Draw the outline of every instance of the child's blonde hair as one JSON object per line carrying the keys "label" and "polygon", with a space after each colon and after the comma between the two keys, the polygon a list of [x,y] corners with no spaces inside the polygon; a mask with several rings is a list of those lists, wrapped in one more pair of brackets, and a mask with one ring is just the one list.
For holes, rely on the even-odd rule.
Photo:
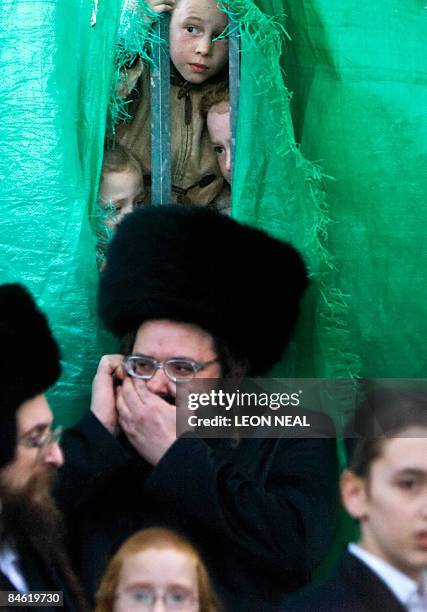
{"label": "child's blonde hair", "polygon": [[208,113],[212,107],[222,103],[229,103],[229,89],[227,85],[222,83],[214,87],[201,99],[200,104],[200,112],[203,118],[206,119]]}
{"label": "child's blonde hair", "polygon": [[99,589],[96,594],[96,605],[95,612],[112,612],[117,588],[123,564],[126,558],[149,549],[163,549],[172,548],[192,558],[196,563],[196,568],[198,583],[199,605],[199,612],[218,612],[215,595],[211,585],[207,570],[198,552],[183,536],[169,529],[163,528],[149,528],[137,532],[126,540],[112,558],[101,581]]}
{"label": "child's blonde hair", "polygon": [[117,145],[116,147],[110,150],[106,150],[104,154],[102,169],[102,175],[113,172],[117,173],[122,172],[130,168],[134,169],[142,178],[142,173],[140,164],[131,152],[125,147],[121,145]]}

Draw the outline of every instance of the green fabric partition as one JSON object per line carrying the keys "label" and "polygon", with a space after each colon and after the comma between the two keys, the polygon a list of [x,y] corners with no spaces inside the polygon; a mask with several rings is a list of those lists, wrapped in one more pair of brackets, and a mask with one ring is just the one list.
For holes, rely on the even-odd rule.
{"label": "green fabric partition", "polygon": [[[0,224],[0,281],[21,281],[29,287],[48,314],[63,353],[64,374],[50,398],[59,420],[66,425],[88,408],[90,384],[100,354],[109,343],[98,332],[95,302],[98,275],[94,255],[94,234],[91,227],[90,208],[97,190],[97,180],[101,165],[107,106],[111,85],[114,46],[119,18],[119,6],[116,0],[100,0],[96,26],[90,26],[93,3],[86,0],[2,0],[0,15],[0,65],[2,94],[0,98],[0,205],[2,213]],[[24,356],[18,367],[26,367]]]}
{"label": "green fabric partition", "polygon": [[321,163],[324,172],[335,179],[326,183],[331,222],[326,248],[336,261],[330,284],[341,289],[348,305],[344,320],[350,333],[350,345],[360,357],[360,374],[365,377],[425,377],[427,360],[424,344],[427,331],[425,308],[427,297],[426,271],[427,264],[425,195],[427,191],[427,4],[418,0],[381,0],[356,4],[329,0],[288,0],[285,6],[288,15],[287,28],[292,40],[287,46],[283,61],[288,85],[293,92],[292,110],[296,135],[304,155]]}
{"label": "green fabric partition", "polygon": [[[349,333],[346,323],[348,305],[339,287],[331,277],[333,263],[326,244],[330,219],[321,168],[305,159],[296,145],[290,109],[290,95],[284,84],[280,61],[286,38],[284,8],[280,0],[258,1],[258,8],[251,2],[237,1],[231,3],[231,9],[236,11],[243,28],[241,43],[241,89],[238,118],[237,149],[233,187],[233,215],[238,219],[263,228],[278,237],[290,241],[299,248],[304,255],[312,276],[312,286],[304,301],[303,312],[296,336],[283,359],[271,373],[276,376],[354,377],[359,369],[358,357],[349,341]],[[277,284],[266,299],[286,299],[286,270],[277,270]]]}

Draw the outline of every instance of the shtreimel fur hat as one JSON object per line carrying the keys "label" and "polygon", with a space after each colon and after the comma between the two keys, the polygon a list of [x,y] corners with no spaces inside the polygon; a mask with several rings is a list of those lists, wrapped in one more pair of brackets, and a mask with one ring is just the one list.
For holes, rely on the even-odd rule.
{"label": "shtreimel fur hat", "polygon": [[29,292],[20,284],[2,284],[0,288],[0,374],[1,378],[0,391],[0,469],[13,458],[16,441],[16,411],[22,403],[46,391],[59,377],[61,370],[59,348],[51,333],[46,317],[37,307]]}
{"label": "shtreimel fur hat", "polygon": [[99,300],[100,315],[107,328],[120,338],[137,329],[144,322],[151,319],[167,319],[195,324],[223,340],[234,350],[248,359],[251,375],[258,375],[267,371],[280,357],[291,336],[297,319],[299,302],[308,283],[306,268],[299,253],[291,246],[259,230],[239,223],[233,219],[206,208],[174,205],[155,208],[142,208],[129,215],[120,223],[107,255],[107,264],[100,281]]}

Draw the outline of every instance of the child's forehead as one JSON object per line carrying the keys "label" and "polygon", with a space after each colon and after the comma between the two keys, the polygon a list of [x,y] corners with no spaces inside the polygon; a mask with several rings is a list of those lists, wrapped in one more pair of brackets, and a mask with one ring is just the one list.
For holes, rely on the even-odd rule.
{"label": "child's forehead", "polygon": [[112,187],[118,185],[120,186],[124,184],[142,182],[142,173],[136,168],[130,164],[125,168],[118,170],[112,170],[106,171],[102,173],[102,184],[106,187]]}
{"label": "child's forehead", "polygon": [[427,474],[427,428],[414,426],[401,431],[394,437],[385,438],[381,445],[381,450],[380,454],[374,463],[391,472],[399,472],[411,468],[423,473]]}
{"label": "child's forehead", "polygon": [[178,0],[173,14],[178,18],[182,19],[188,17],[195,17],[202,21],[206,21],[215,19],[225,25],[227,21],[227,15],[218,8],[218,4],[216,0]]}

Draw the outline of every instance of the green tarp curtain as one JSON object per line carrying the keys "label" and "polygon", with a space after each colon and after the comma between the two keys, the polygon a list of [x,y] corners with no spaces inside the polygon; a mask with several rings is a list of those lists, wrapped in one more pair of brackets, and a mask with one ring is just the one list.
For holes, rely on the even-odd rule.
{"label": "green tarp curtain", "polygon": [[[425,249],[426,135],[426,45],[427,11],[419,0],[351,4],[320,0],[256,0],[233,0],[227,4],[241,25],[242,68],[235,178],[233,188],[233,215],[240,220],[252,223],[296,244],[304,254],[313,277],[295,340],[274,374],[297,376],[423,376],[425,368]],[[24,281],[48,313],[64,353],[64,374],[52,397],[53,407],[64,425],[75,420],[88,406],[91,380],[99,355],[115,346],[98,328],[95,302],[97,279],[93,217],[107,116],[108,102],[117,74],[113,60],[117,41],[132,42],[134,52],[147,33],[141,25],[135,42],[134,22],[129,22],[129,1],[123,6],[116,0],[2,0],[0,19],[1,122],[0,127],[0,281]],[[277,282],[266,299],[286,300],[286,270],[277,270]],[[93,9],[97,8],[95,27],[90,25]]]}
{"label": "green tarp curtain", "polygon": [[378,0],[355,3],[330,0],[289,0],[286,4],[287,28],[292,40],[287,46],[283,61],[289,87],[294,93],[291,104],[296,136],[303,154],[311,160],[319,160],[324,172],[335,178],[326,185],[331,222],[326,247],[336,263],[329,286],[339,287],[348,304],[345,318],[350,344],[360,358],[360,374],[365,377],[414,378],[427,377],[426,333],[427,268],[427,5],[423,0]]}
{"label": "green tarp curtain", "polygon": [[[263,228],[280,238],[288,240],[300,249],[304,255],[312,276],[312,285],[304,301],[302,314],[296,336],[283,360],[271,373],[276,376],[299,376],[352,377],[357,375],[359,365],[357,355],[349,342],[349,333],[346,327],[347,304],[338,284],[332,284],[330,276],[333,263],[327,247],[329,216],[325,184],[320,167],[304,158],[296,145],[290,110],[290,95],[284,83],[280,62],[286,39],[286,24],[283,4],[278,1],[265,2],[264,11],[256,10],[254,5],[238,13],[243,29],[241,41],[242,57],[236,160],[233,188],[233,215],[238,219]],[[277,282],[266,299],[286,301],[286,270],[277,270]],[[250,3],[236,2],[236,6]]]}
{"label": "green tarp curtain", "polygon": [[[94,256],[94,238],[89,217],[89,204],[95,197],[101,164],[106,115],[113,71],[113,54],[119,16],[119,3],[115,0],[100,0],[96,27],[90,26],[93,3],[86,0],[2,0],[0,10],[0,274],[1,282],[20,281],[27,285],[47,312],[63,352],[64,374],[52,397],[53,406],[63,424],[72,423],[88,406],[91,381],[100,351],[108,344],[100,340],[95,307],[97,272]],[[23,357],[17,368],[31,367]]]}

